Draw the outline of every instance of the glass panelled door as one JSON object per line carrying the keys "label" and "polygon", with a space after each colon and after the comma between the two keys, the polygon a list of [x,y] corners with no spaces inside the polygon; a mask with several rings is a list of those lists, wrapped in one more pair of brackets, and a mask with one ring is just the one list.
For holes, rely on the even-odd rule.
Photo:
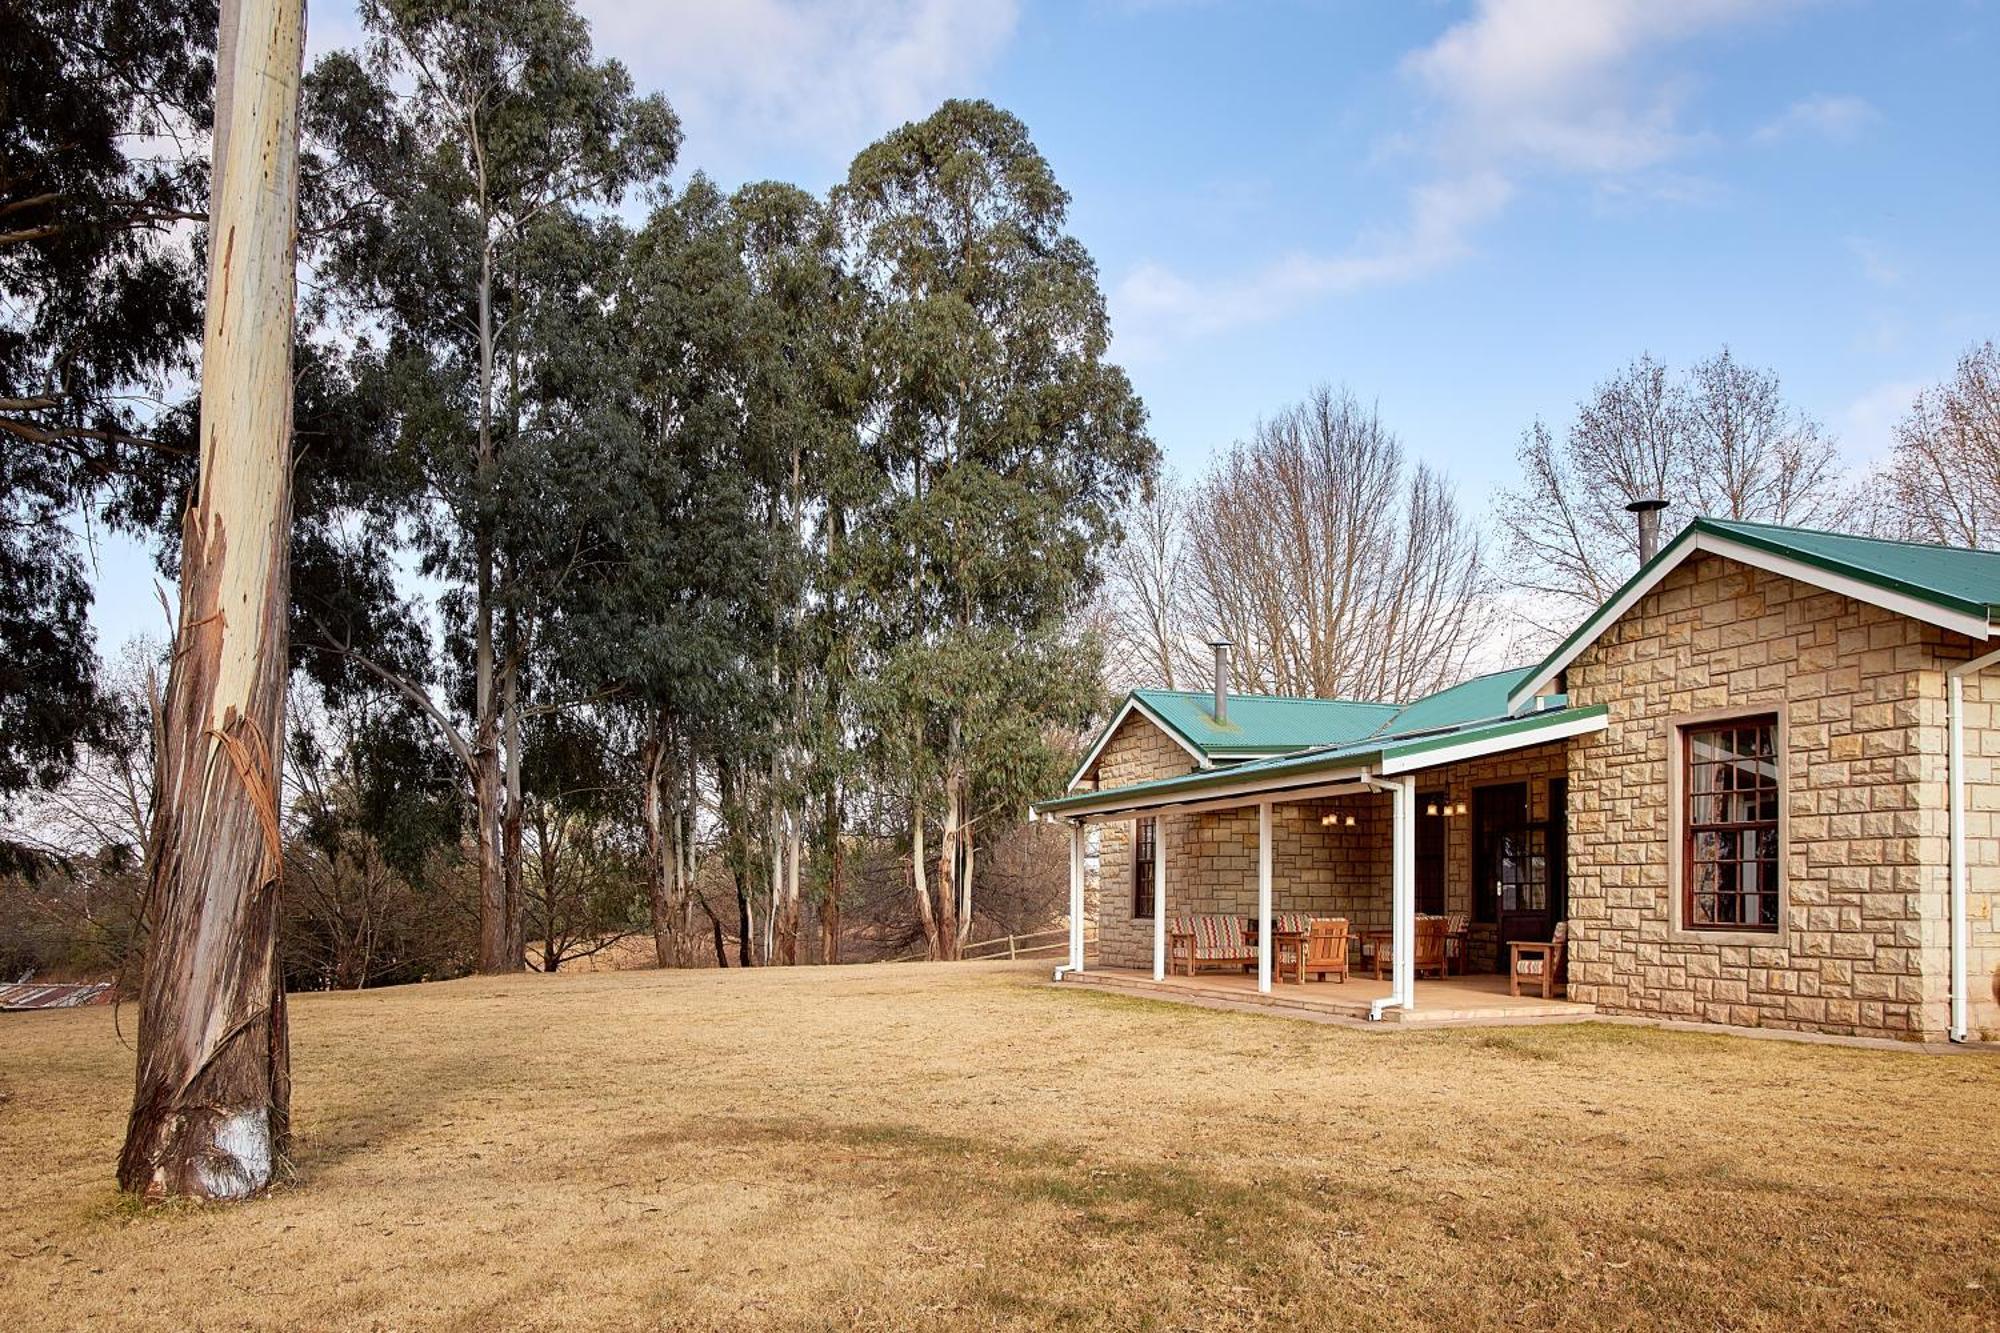
{"label": "glass panelled door", "polygon": [[1530,822],[1526,783],[1476,789],[1474,796],[1475,905],[1479,920],[1495,923],[1500,959],[1504,963],[1509,940],[1548,941],[1563,914],[1566,811],[1566,784],[1560,780],[1550,782],[1550,820]]}

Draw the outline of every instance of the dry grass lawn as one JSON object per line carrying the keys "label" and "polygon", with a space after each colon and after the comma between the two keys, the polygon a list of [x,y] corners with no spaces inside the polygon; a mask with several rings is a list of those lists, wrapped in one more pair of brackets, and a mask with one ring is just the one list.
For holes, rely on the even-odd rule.
{"label": "dry grass lawn", "polygon": [[512,978],[302,998],[295,1003],[296,1180],[249,1206],[136,1211],[111,1191],[132,1062],[105,1010],[0,1016],[0,1327],[324,1328],[1367,1327],[1996,1328],[2000,1313],[2000,1062],[1594,1025],[1381,1034],[1048,987],[1040,966],[970,965]]}

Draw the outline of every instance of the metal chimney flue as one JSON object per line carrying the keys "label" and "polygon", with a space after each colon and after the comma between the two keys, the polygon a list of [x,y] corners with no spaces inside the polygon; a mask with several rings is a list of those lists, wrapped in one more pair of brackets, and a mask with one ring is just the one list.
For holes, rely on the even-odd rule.
{"label": "metal chimney flue", "polygon": [[1210,642],[1214,653],[1213,702],[1213,718],[1218,725],[1226,723],[1229,673],[1229,656],[1232,645],[1228,639],[1217,639]]}
{"label": "metal chimney flue", "polygon": [[1625,507],[1637,517],[1640,565],[1650,562],[1659,550],[1659,516],[1661,511],[1668,507],[1668,502],[1660,497],[1636,499]]}

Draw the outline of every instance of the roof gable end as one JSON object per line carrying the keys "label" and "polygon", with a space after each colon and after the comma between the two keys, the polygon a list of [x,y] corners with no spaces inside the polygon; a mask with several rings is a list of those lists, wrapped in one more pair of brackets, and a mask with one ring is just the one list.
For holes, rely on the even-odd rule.
{"label": "roof gable end", "polygon": [[1508,693],[1509,712],[1520,712],[1580,654],[1675,569],[1697,554],[1712,554],[1808,584],[1982,640],[1991,637],[2000,596],[2000,553],[1909,543],[1766,524],[1697,517],[1622,586]]}

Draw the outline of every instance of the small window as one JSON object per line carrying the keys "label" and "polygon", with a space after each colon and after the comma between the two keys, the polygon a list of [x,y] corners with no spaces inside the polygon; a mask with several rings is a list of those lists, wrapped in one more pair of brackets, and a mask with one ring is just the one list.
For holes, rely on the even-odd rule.
{"label": "small window", "polygon": [[1758,717],[1683,729],[1684,772],[1683,924],[1691,929],[1775,932],[1779,924],[1779,785],[1775,717]]}
{"label": "small window", "polygon": [[1152,819],[1135,820],[1133,842],[1132,873],[1132,913],[1135,918],[1151,918],[1154,912],[1154,889],[1157,852],[1156,843],[1156,821]]}

